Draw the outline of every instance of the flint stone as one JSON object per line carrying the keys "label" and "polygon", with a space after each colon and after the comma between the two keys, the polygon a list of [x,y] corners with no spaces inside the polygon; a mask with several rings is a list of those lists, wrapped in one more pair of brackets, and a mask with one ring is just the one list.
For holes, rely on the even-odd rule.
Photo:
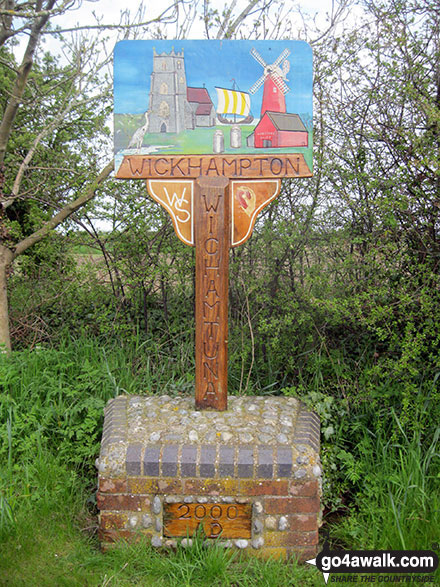
{"label": "flint stone", "polygon": [[271,530],[275,530],[277,526],[277,521],[275,517],[271,516],[267,516],[265,520],[265,525],[267,529]]}
{"label": "flint stone", "polygon": [[302,468],[295,471],[294,476],[295,479],[300,479],[306,476],[307,474],[306,470]]}
{"label": "flint stone", "polygon": [[144,514],[142,518],[142,524],[143,528],[148,528],[152,526],[152,518],[148,514]]}
{"label": "flint stone", "polygon": [[155,496],[153,500],[152,508],[152,512],[157,515],[160,514],[161,510],[162,510],[162,506],[160,498],[157,496]]}
{"label": "flint stone", "polygon": [[263,512],[263,506],[262,502],[258,501],[256,501],[253,505],[254,512],[258,515],[262,514]]}

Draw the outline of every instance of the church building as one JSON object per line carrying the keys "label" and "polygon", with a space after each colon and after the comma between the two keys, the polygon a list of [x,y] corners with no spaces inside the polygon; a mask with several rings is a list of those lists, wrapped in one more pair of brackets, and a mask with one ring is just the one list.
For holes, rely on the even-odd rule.
{"label": "church building", "polygon": [[199,126],[215,126],[215,110],[206,88],[192,88],[187,86],[183,52],[177,52],[173,49],[169,54],[165,53],[159,54],[154,51],[153,56],[153,68],[150,85],[149,118],[149,133],[179,133],[186,130],[191,130]]}

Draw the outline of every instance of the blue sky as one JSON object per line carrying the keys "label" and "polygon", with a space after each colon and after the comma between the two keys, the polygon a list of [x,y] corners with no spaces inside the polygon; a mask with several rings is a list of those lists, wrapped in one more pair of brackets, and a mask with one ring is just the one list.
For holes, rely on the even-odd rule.
{"label": "blue sky", "polygon": [[[150,82],[153,60],[153,47],[158,53],[184,50],[186,75],[188,86],[201,87],[205,85],[215,106],[217,102],[215,86],[232,87],[232,77],[236,80],[238,87],[243,91],[248,91],[263,73],[263,68],[250,54],[251,49],[255,48],[267,64],[272,64],[286,47],[289,51],[290,70],[287,76],[290,90],[286,95],[287,112],[312,115],[312,50],[305,41],[239,41],[227,40],[219,41],[209,40],[164,41],[160,40],[150,41],[135,40],[117,42],[114,54],[114,113],[140,114],[148,109]],[[260,113],[263,85],[251,98],[252,112],[256,118]]]}

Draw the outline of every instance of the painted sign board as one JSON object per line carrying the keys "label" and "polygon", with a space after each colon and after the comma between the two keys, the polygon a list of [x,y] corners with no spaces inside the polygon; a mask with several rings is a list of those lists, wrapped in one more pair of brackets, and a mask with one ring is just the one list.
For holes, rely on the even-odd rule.
{"label": "painted sign board", "polygon": [[[195,394],[197,409],[213,408],[224,411],[227,407],[228,278],[229,248],[245,242],[251,235],[258,213],[279,194],[283,178],[311,177],[313,168],[312,145],[312,51],[307,43],[300,41],[172,41],[156,40],[152,41],[122,41],[116,45],[114,56],[114,134],[116,177],[122,179],[145,179],[150,195],[168,211],[179,240],[196,248],[195,310],[196,326]],[[214,519],[211,531],[216,532],[220,526],[228,531],[230,519],[225,515],[222,525]],[[183,531],[178,516],[169,532]],[[189,517],[197,524],[197,508]],[[213,504],[213,512],[221,516],[217,504]]]}
{"label": "painted sign board", "polygon": [[116,178],[179,179],[201,177],[262,178],[308,177],[312,175],[312,49],[304,41],[193,40],[181,41],[119,41],[114,51],[114,141]]}

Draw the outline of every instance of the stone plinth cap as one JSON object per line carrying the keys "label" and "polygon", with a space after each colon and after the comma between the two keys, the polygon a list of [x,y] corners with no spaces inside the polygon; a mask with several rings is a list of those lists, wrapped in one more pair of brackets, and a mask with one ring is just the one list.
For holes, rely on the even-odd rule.
{"label": "stone plinth cap", "polygon": [[303,481],[320,475],[319,452],[320,423],[317,414],[307,409],[305,405],[295,398],[277,397],[228,397],[229,409],[223,412],[194,410],[193,398],[173,398],[166,396],[121,396],[110,400],[106,408],[101,451],[97,464],[100,475],[111,478],[127,476],[213,478],[258,478],[262,479],[291,478]]}

